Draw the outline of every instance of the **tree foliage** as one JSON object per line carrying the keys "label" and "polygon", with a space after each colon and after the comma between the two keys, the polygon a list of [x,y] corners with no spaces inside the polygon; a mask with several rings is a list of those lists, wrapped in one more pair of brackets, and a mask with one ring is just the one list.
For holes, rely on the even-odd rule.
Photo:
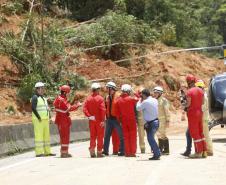
{"label": "tree foliage", "polygon": [[[62,7],[66,7],[71,11],[74,18],[80,21],[88,20],[92,18],[103,16],[109,9],[116,12],[125,13],[132,15],[138,19],[143,20],[153,28],[157,29],[162,36],[158,37],[166,44],[184,47],[191,47],[216,45],[221,44],[226,41],[226,22],[225,18],[226,10],[226,0],[192,0],[188,1],[184,0],[79,0],[75,1],[71,0],[57,0],[56,2]],[[52,0],[45,0],[51,4]]]}
{"label": "tree foliage", "polygon": [[[117,13],[113,12],[108,12],[107,14],[96,21],[96,22],[89,25],[85,25],[81,26],[73,31],[74,32],[69,32],[69,37],[73,37],[73,42],[77,45],[84,48],[97,46],[104,45],[108,45],[118,43],[144,43],[148,44],[152,43],[157,40],[158,36],[158,32],[148,24],[141,20],[137,20],[134,16],[130,15]],[[115,59],[119,59],[126,54],[127,46],[118,44],[120,45],[109,47],[104,47],[102,50],[102,54],[108,58]]]}

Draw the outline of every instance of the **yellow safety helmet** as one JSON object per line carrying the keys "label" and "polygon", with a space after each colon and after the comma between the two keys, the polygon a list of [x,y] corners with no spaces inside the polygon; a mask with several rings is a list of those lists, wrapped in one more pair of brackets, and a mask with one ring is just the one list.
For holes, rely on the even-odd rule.
{"label": "yellow safety helmet", "polygon": [[197,80],[195,84],[196,87],[205,88],[205,84],[203,80]]}

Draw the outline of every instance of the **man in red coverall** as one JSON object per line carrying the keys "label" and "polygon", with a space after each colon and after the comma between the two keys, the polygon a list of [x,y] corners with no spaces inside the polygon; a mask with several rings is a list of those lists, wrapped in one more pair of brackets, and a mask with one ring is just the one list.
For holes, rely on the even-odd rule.
{"label": "man in red coverall", "polygon": [[120,146],[120,139],[116,129],[114,128],[112,132],[112,139],[113,151],[113,155],[118,155]]}
{"label": "man in red coverall", "polygon": [[206,144],[203,132],[203,127],[202,120],[203,114],[202,109],[202,105],[204,102],[204,95],[203,91],[199,88],[195,86],[195,77],[192,75],[187,75],[186,79],[189,89],[186,94],[187,100],[187,104],[188,112],[187,110],[188,122],[188,126],[190,134],[194,141],[195,150],[195,154],[189,155],[190,158],[198,158],[207,157],[207,155],[206,150],[207,152]]}
{"label": "man in red coverall", "polygon": [[127,84],[123,84],[121,88],[122,93],[120,97],[118,99],[116,103],[117,109],[117,119],[122,123],[122,127],[124,139],[125,147],[125,156],[128,157],[136,157],[137,140],[136,139],[137,131],[137,127],[135,113],[135,107],[138,100],[139,99],[135,97],[131,97],[130,94],[132,90],[131,86]]}
{"label": "man in red coverall", "polygon": [[104,102],[104,98],[100,95],[99,96],[100,87],[101,87],[99,83],[93,83],[91,86],[92,94],[88,97],[84,103],[83,111],[85,115],[86,116],[87,116],[89,120],[90,136],[90,145],[89,149],[91,158],[96,157],[95,151],[96,145],[96,139],[97,141],[97,157],[105,157],[102,153],[103,148],[104,128],[104,124],[106,111]]}
{"label": "man in red coverall", "polygon": [[72,155],[68,153],[69,144],[70,140],[70,134],[71,120],[69,112],[71,111],[75,111],[76,109],[82,105],[79,101],[76,105],[72,105],[67,101],[70,92],[70,88],[68,85],[64,85],[60,87],[60,95],[55,99],[53,104],[55,108],[56,114],[55,123],[57,124],[60,136],[61,150],[61,158],[67,158],[72,157]]}

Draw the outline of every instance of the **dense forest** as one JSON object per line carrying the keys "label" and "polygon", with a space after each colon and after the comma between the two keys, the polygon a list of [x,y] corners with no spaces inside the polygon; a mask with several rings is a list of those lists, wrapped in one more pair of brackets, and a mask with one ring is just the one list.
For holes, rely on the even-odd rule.
{"label": "dense forest", "polygon": [[119,14],[130,15],[134,16],[138,20],[140,20],[148,24],[160,34],[159,36],[163,42],[169,45],[184,47],[211,46],[225,43],[226,39],[226,0],[189,0],[191,1],[183,0],[75,0],[59,0],[57,1],[45,0],[45,4],[48,6],[53,3],[57,3],[60,7],[67,8],[71,13],[71,17],[79,21],[83,21],[102,16],[111,10]]}

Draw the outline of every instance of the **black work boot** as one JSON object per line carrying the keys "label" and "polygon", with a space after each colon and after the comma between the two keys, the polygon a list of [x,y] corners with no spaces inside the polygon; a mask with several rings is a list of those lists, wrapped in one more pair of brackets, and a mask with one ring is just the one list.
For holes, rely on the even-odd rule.
{"label": "black work boot", "polygon": [[191,152],[186,150],[184,153],[181,153],[182,156],[186,156],[186,157],[190,156]]}
{"label": "black work boot", "polygon": [[164,155],[169,155],[169,141],[167,137],[165,140],[163,140],[164,149],[162,153]]}
{"label": "black work boot", "polygon": [[161,154],[163,152],[164,144],[164,140],[162,139],[158,139],[159,147]]}

